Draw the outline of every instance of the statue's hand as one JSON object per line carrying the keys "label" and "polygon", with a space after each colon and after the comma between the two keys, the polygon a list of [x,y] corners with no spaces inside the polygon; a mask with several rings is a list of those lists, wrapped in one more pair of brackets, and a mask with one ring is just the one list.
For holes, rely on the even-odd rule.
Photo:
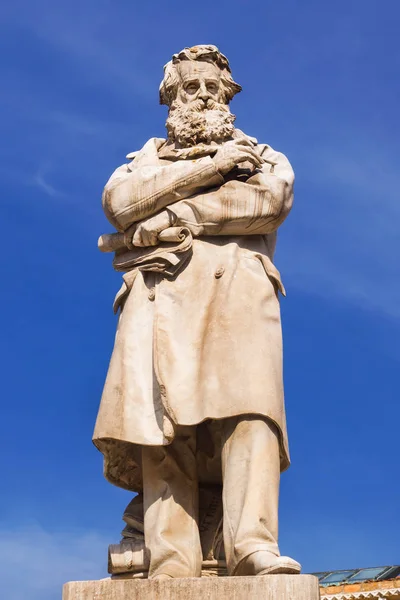
{"label": "statue's hand", "polygon": [[171,216],[167,210],[164,210],[156,215],[143,221],[138,223],[132,239],[132,245],[139,247],[155,246],[159,243],[158,234],[172,225],[171,220]]}
{"label": "statue's hand", "polygon": [[218,149],[213,159],[218,171],[223,175],[231,171],[237,165],[244,162],[249,162],[256,168],[261,168],[263,164],[263,159],[254,148],[251,144],[251,142],[245,138],[241,138],[227,142]]}

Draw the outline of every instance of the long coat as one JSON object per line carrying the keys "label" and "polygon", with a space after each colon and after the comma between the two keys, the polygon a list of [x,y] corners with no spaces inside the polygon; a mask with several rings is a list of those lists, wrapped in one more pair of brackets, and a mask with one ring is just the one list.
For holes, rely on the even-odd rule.
{"label": "long coat", "polygon": [[159,153],[166,140],[155,138],[148,141],[129,163],[116,170],[105,187],[103,206],[109,221],[121,232],[167,207],[178,224],[186,227],[194,234],[190,258],[175,276],[133,269],[124,276],[123,293],[118,296],[117,305],[120,311],[115,342],[92,441],[104,453],[106,478],[120,487],[136,491],[141,489],[141,445],[167,445],[173,440],[175,425],[195,425],[211,419],[219,419],[244,414],[257,414],[272,420],[278,428],[281,448],[281,469],[287,469],[289,462],[282,375],[282,341],[278,292],[284,292],[279,273],[273,263],[277,229],[292,206],[294,174],[286,157],[266,145],[253,144],[267,162],[256,174],[239,172],[230,180],[221,176],[209,155],[194,159],[161,159]]}

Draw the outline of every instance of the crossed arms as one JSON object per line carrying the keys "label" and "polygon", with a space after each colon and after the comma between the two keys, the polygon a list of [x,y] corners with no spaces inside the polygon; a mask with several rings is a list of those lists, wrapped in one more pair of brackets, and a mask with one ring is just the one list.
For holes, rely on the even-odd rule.
{"label": "crossed arms", "polygon": [[[136,166],[135,161],[116,170],[106,185],[103,196],[103,206],[107,217],[119,232],[126,231],[132,224],[141,222],[139,226],[156,233],[172,224],[188,226],[194,236],[209,235],[239,235],[268,234],[276,230],[286,217],[292,207],[294,174],[289,162],[284,155],[267,146],[259,146],[260,155],[270,162],[255,170],[246,181],[236,180],[225,181],[212,158],[208,156],[195,160],[182,160],[161,166]],[[151,245],[152,242],[143,242],[136,245]],[[271,173],[271,162],[276,163]]]}

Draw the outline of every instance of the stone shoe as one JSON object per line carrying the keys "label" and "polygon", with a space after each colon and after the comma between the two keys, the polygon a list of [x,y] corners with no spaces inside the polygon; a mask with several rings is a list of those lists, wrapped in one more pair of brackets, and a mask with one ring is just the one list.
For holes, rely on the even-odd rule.
{"label": "stone shoe", "polygon": [[259,576],[265,575],[272,574],[300,574],[301,570],[301,566],[298,562],[291,558],[286,556],[281,556],[279,557],[274,557],[275,559],[273,563],[261,569],[260,571],[255,574]]}
{"label": "stone shoe", "polygon": [[301,571],[301,565],[296,561],[289,557],[283,556],[277,556],[267,551],[256,551],[241,561],[235,570],[234,575],[261,576],[272,574],[299,574]]}

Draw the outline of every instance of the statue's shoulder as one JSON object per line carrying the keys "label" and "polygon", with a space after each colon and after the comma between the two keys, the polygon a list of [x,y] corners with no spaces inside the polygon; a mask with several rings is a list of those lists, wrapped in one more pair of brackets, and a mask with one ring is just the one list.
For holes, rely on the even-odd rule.
{"label": "statue's shoulder", "polygon": [[149,139],[140,150],[134,151],[127,154],[126,158],[131,161],[136,160],[139,155],[157,153],[159,149],[166,141],[164,138],[159,138],[155,137]]}
{"label": "statue's shoulder", "polygon": [[126,174],[132,171],[132,169],[142,166],[156,165],[158,161],[158,149],[164,144],[166,140],[162,138],[150,138],[140,150],[134,151],[127,154],[126,157],[129,162],[126,162],[118,167],[113,173],[107,183],[105,187],[112,185],[116,180],[126,176]]}
{"label": "statue's shoulder", "polygon": [[290,167],[290,163],[289,160],[285,154],[281,152],[276,150],[267,144],[259,144],[258,147],[260,153],[262,157],[277,164],[285,165]]}

